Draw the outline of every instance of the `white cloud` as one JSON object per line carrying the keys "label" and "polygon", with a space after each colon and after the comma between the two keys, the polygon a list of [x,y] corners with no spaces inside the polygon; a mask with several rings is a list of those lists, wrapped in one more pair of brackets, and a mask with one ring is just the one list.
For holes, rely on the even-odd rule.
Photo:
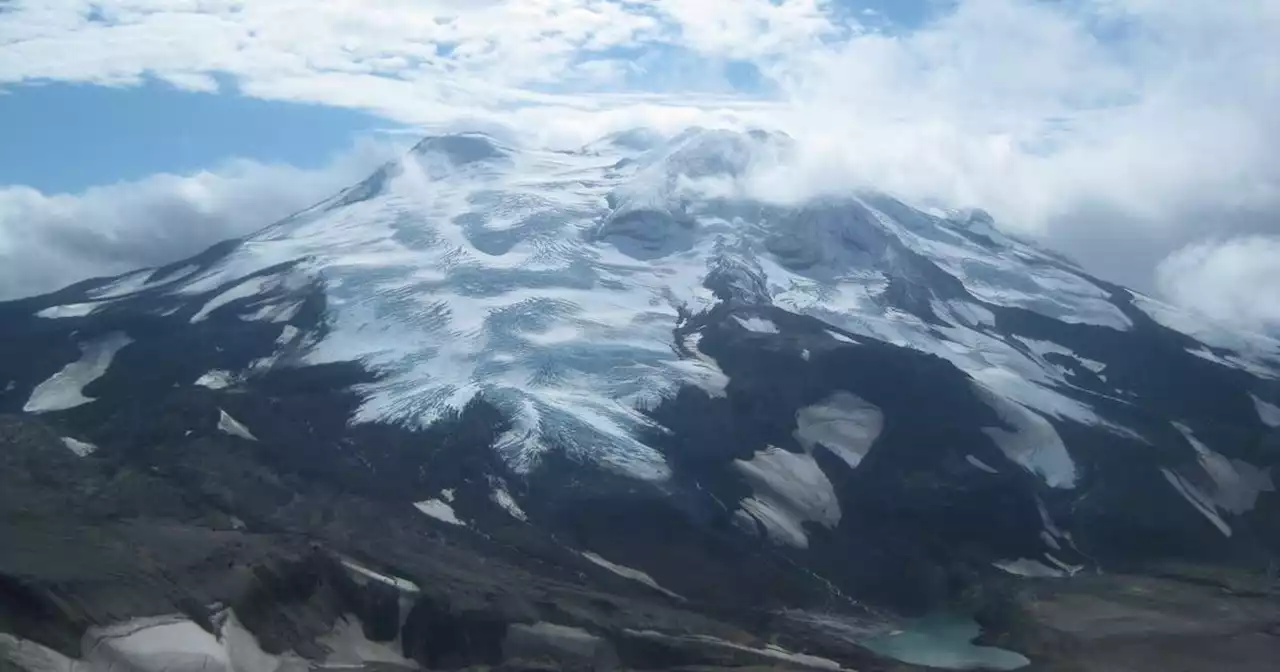
{"label": "white cloud", "polygon": [[[770,177],[769,187],[784,193],[871,185],[923,204],[985,207],[1006,227],[1062,249],[1105,277],[1149,290],[1160,259],[1204,237],[1280,233],[1280,102],[1280,4],[1272,0],[958,0],[917,26],[883,29],[860,23],[857,0],[207,0],[21,0],[0,18],[0,83],[45,79],[127,85],[150,75],[189,89],[210,90],[215,72],[229,77],[244,95],[358,108],[416,126],[503,124],[538,141],[570,146],[628,125],[755,124],[778,126],[800,139],[802,162]],[[728,95],[723,65],[750,62],[781,92],[771,101]]]}
{"label": "white cloud", "polygon": [[1217,321],[1257,331],[1280,329],[1280,236],[1246,236],[1228,240],[1202,242],[1185,247],[1163,261],[1157,268],[1157,284],[1164,295],[1171,301],[1193,309]]}
{"label": "white cloud", "polygon": [[46,194],[25,186],[0,187],[0,300],[50,291],[85,278],[116,274],[140,267],[162,265],[193,254],[214,243],[251,232],[326,197],[360,179],[396,151],[386,144],[365,140],[321,168],[309,170],[237,160],[210,171],[185,176],[161,174],[138,181],[91,188],[79,194]]}

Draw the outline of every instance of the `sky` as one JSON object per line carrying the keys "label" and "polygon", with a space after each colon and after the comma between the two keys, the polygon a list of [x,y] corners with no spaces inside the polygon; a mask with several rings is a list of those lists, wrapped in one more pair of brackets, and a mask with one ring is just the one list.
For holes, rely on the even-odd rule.
{"label": "sky", "polygon": [[644,125],[671,132],[690,125],[777,128],[795,136],[802,152],[774,183],[789,198],[872,186],[921,206],[985,208],[1008,231],[1070,255],[1093,272],[1243,329],[1280,330],[1280,117],[1280,2],[1269,0],[394,0],[0,0],[0,299],[49,291],[76,280],[174,260],[220,240],[252,231],[358,180],[425,132],[479,128],[531,144],[573,147],[615,130]]}

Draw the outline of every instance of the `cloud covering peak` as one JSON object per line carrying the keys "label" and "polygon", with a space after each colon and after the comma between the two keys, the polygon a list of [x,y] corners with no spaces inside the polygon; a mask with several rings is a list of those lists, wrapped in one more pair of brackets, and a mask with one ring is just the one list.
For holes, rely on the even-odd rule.
{"label": "cloud covering peak", "polygon": [[[52,80],[128,87],[151,77],[185,89],[356,108],[417,128],[501,128],[532,143],[574,146],[613,131],[644,125],[671,132],[692,124],[777,128],[795,137],[800,157],[771,181],[775,188],[795,194],[874,186],[921,205],[986,208],[1003,227],[1067,252],[1102,276],[1145,289],[1156,288],[1155,266],[1177,250],[1211,241],[1280,234],[1280,133],[1280,49],[1280,4],[1267,0],[1208,3],[1198,0],[966,0],[898,4],[915,9],[889,15],[860,0],[493,0],[365,1],[227,0],[175,3],[164,0],[21,0],[0,15],[0,85]],[[1186,253],[1168,264],[1208,263],[1208,257]],[[10,236],[11,216],[0,209],[0,227]]]}

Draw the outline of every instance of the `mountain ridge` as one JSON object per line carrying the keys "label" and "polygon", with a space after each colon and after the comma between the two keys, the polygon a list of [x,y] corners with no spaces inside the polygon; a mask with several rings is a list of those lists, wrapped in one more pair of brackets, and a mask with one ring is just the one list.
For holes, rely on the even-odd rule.
{"label": "mountain ridge", "polygon": [[[0,361],[0,409],[57,429],[92,461],[162,471],[211,507],[256,529],[304,532],[345,553],[374,540],[353,529],[326,527],[279,503],[292,499],[321,518],[339,492],[452,539],[506,535],[510,548],[565,563],[564,553],[707,613],[835,609],[867,620],[866,606],[913,615],[975,602],[983,587],[1144,569],[1171,558],[1257,572],[1280,552],[1273,469],[1280,465],[1280,342],[1221,331],[1002,234],[980,213],[938,217],[870,192],[783,205],[749,197],[750,171],[786,154],[783,136],[695,130],[664,140],[602,141],[574,154],[501,145],[479,134],[428,138],[363,182],[241,240],[225,242],[189,259],[0,305],[0,333],[10,350]],[[242,482],[172,453],[197,440],[230,452],[262,480]]]}

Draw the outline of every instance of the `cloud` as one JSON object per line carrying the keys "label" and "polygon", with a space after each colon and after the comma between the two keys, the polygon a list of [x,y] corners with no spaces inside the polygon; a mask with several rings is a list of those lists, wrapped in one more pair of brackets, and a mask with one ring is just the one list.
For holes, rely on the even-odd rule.
{"label": "cloud", "polygon": [[919,202],[984,207],[995,214],[1003,226],[1068,252],[1102,275],[1146,288],[1155,260],[1203,236],[1276,231],[1280,218],[1280,124],[1280,53],[1272,44],[1280,29],[1280,5],[1250,0],[1212,4],[1185,1],[1107,0],[1047,3],[1018,0],[964,0],[951,12],[915,30],[899,34],[870,33],[854,37],[829,50],[816,50],[781,75],[798,105],[788,111],[785,123],[809,150],[806,165],[792,175],[809,189],[842,189],[851,183],[873,185]]}
{"label": "cloud", "polygon": [[[232,81],[242,95],[357,108],[418,127],[501,126],[534,142],[571,146],[626,126],[759,125],[785,129],[800,142],[800,160],[771,175],[767,185],[781,196],[873,186],[923,205],[985,207],[1006,228],[1066,252],[1099,275],[1145,290],[1155,289],[1155,268],[1166,256],[1204,239],[1280,234],[1280,71],[1280,4],[1270,0],[963,0],[911,3],[933,9],[908,21],[864,13],[862,0],[332,0],[207,0],[194,4],[161,0],[31,0],[0,15],[0,84],[44,79],[128,86],[150,76],[199,91]],[[734,70],[755,73],[764,85],[735,88]]]}
{"label": "cloud", "polygon": [[1262,332],[1280,329],[1280,236],[1245,236],[1227,240],[1197,243],[1186,247],[1169,256],[1156,268],[1157,285],[1165,295],[1180,305],[1191,308],[1215,320]]}
{"label": "cloud", "polygon": [[79,194],[47,194],[22,186],[0,187],[0,300],[52,291],[84,278],[117,274],[140,267],[162,265],[193,254],[218,241],[244,235],[322,199],[359,180],[396,151],[390,144],[366,139],[332,160],[327,166],[311,170],[239,160],[194,175],[154,175],[143,180],[91,188]]}

